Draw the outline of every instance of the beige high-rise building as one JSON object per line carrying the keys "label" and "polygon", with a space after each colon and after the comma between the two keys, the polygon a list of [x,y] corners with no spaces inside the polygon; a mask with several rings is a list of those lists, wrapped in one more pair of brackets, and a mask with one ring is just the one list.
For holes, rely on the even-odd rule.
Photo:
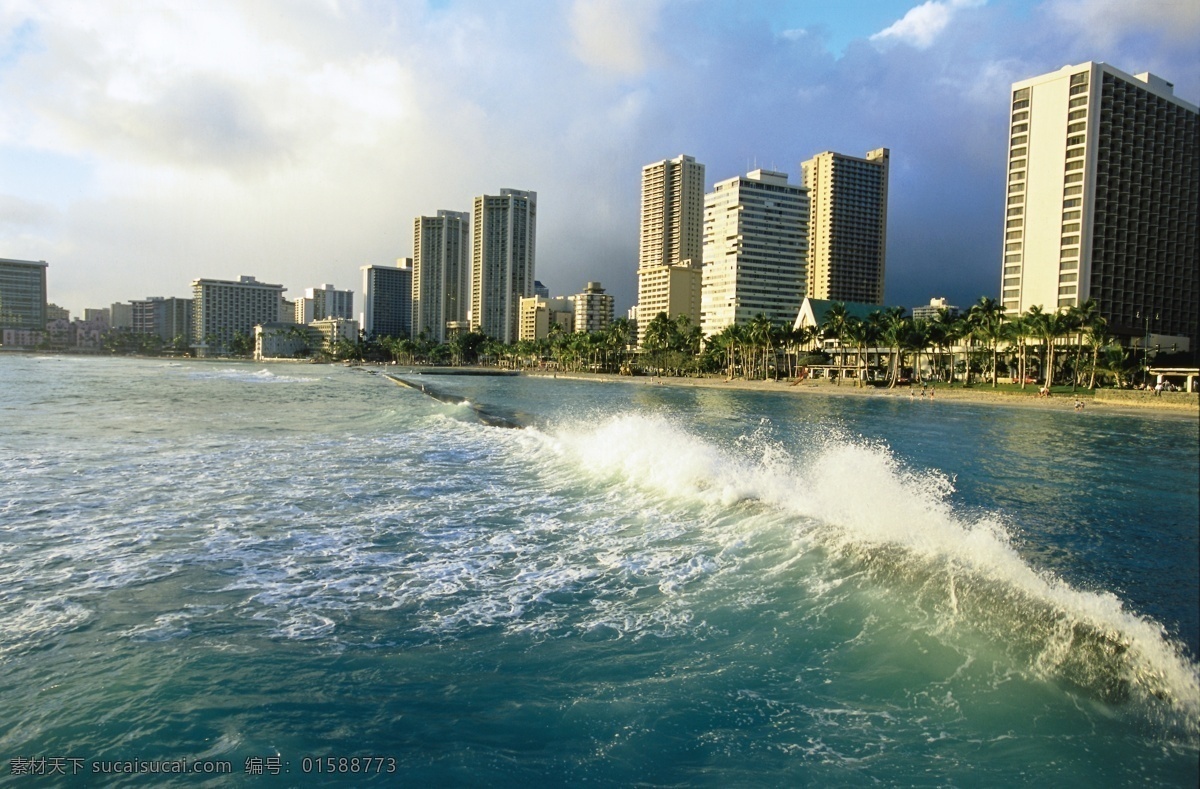
{"label": "beige high-rise building", "polygon": [[199,356],[209,356],[228,352],[236,334],[241,333],[247,338],[254,338],[254,325],[278,322],[283,294],[286,289],[282,285],[257,282],[254,276],[241,276],[237,282],[201,278],[192,281],[193,299],[193,347]]}
{"label": "beige high-rise building", "polygon": [[537,194],[532,191],[502,189],[499,196],[484,195],[474,198],[473,218],[471,296],[470,324],[472,328],[506,344],[518,340],[520,298],[533,295],[535,276]]}
{"label": "beige high-rise building", "polygon": [[643,339],[646,327],[655,316],[662,312],[672,319],[686,314],[694,325],[699,325],[703,236],[705,167],[690,156],[681,155],[675,158],[646,165],[642,170],[641,220],[639,245],[637,322],[639,345]]}
{"label": "beige high-rise building", "polygon": [[606,293],[600,282],[594,281],[589,281],[586,286],[584,292],[577,294],[573,297],[574,303],[574,332],[587,333],[602,331],[612,323],[614,314],[614,300],[612,295]]}
{"label": "beige high-rise building", "polygon": [[805,276],[808,241],[809,203],[807,192],[803,187],[787,183],[787,174],[759,169],[718,183],[706,197],[704,228],[704,257],[700,328],[705,337],[717,334],[727,326],[746,323],[760,313],[778,325],[791,327],[805,295]]}
{"label": "beige high-rise building", "polygon": [[1088,62],[1018,82],[1012,85],[1001,302],[1009,315],[1021,314],[1036,304],[1046,311],[1064,309],[1093,298],[1113,335],[1128,337],[1186,338],[1194,346],[1200,309],[1200,126],[1197,107],[1174,96],[1172,84],[1147,72],[1133,77],[1104,63]]}
{"label": "beige high-rise building", "polygon": [[807,291],[808,296],[815,299],[883,304],[885,278],[889,151],[886,147],[869,151],[863,159],[826,151],[802,163],[803,183],[809,192],[810,208]]}
{"label": "beige high-rise building", "polygon": [[424,332],[432,341],[443,342],[448,338],[447,324],[467,320],[471,296],[471,255],[470,236],[471,218],[469,213],[439,210],[435,217],[421,216],[414,220],[412,295],[413,335],[418,336]]}

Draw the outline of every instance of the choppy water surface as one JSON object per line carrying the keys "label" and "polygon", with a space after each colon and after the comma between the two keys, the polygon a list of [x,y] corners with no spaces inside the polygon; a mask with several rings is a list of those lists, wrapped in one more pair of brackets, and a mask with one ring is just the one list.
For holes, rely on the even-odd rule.
{"label": "choppy water surface", "polygon": [[[526,379],[421,379],[468,402],[443,403],[364,371],[316,366],[7,357],[0,361],[0,784],[36,780],[12,775],[13,758],[79,758],[87,771],[112,760],[207,760],[232,764],[231,783],[258,784],[246,760],[277,758],[278,782],[468,784],[694,784],[703,785],[948,784],[1196,785],[1200,747],[1197,420],[932,403]],[[394,758],[396,773],[316,773],[315,757]],[[196,785],[204,776],[105,776],[110,785]],[[475,408],[528,426],[514,431],[481,424]]]}

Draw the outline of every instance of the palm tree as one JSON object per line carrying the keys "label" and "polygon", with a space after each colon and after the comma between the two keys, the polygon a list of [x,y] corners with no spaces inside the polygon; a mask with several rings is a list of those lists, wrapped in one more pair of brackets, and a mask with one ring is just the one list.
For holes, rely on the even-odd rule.
{"label": "palm tree", "polygon": [[1098,316],[1086,329],[1086,335],[1088,343],[1092,350],[1092,362],[1088,389],[1094,389],[1096,372],[1099,362],[1100,349],[1109,345],[1111,340],[1107,330],[1107,322],[1102,316]]}
{"label": "palm tree", "polygon": [[757,351],[761,352],[762,378],[766,379],[768,363],[767,356],[772,344],[771,330],[772,326],[771,322],[763,313],[759,313],[747,324],[747,335],[750,342]]}
{"label": "palm tree", "polygon": [[894,388],[898,380],[901,360],[901,348],[905,341],[905,337],[909,330],[909,322],[903,307],[893,307],[887,309],[882,316],[882,327],[881,338],[889,346],[889,388]]}
{"label": "palm tree", "polygon": [[946,351],[949,346],[948,333],[949,325],[952,319],[949,309],[944,307],[939,309],[935,317],[927,322],[926,329],[928,343],[937,351],[934,355],[935,380],[939,380],[938,374],[943,368],[942,352]]}
{"label": "palm tree", "polygon": [[[821,326],[821,330],[824,337],[832,336],[837,339],[839,353],[843,355],[843,367],[844,365],[844,352],[841,346],[849,315],[843,302],[834,302],[827,310]],[[840,369],[836,384],[841,384]]]}
{"label": "palm tree", "polygon": [[1095,369],[1114,376],[1118,388],[1123,388],[1127,382],[1132,380],[1140,366],[1134,351],[1121,347],[1118,343],[1105,347],[1100,359],[1100,363]]}
{"label": "palm tree", "polygon": [[1070,322],[1076,333],[1076,347],[1074,371],[1072,382],[1072,392],[1074,392],[1079,381],[1079,363],[1083,350],[1085,335],[1090,328],[1099,321],[1103,321],[1098,304],[1094,299],[1088,299],[1080,304],[1069,307],[1067,312]]}
{"label": "palm tree", "polygon": [[973,326],[975,333],[987,343],[991,351],[991,373],[993,389],[997,384],[998,346],[1002,336],[1002,328],[1004,317],[1004,311],[1002,306],[997,300],[983,295],[968,311],[968,321]]}

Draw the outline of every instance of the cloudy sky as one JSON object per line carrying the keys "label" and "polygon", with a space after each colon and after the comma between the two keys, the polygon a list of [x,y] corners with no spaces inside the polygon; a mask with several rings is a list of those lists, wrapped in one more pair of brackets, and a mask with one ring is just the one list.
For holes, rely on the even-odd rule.
{"label": "cloudy sky", "polygon": [[289,297],[326,282],[361,293],[360,267],[412,255],[412,218],[442,209],[470,210],[472,197],[507,187],[539,192],[537,275],[555,295],[579,292],[587,280],[602,280],[622,312],[634,302],[640,167],[685,152],[706,165],[708,185],[759,166],[799,175],[799,162],[825,149],[858,155],[881,145],[892,149],[887,301],[912,306],[941,294],[962,305],[998,291],[1007,91],[1013,81],[1089,60],[1103,60],[1129,73],[1151,71],[1175,83],[1177,96],[1200,102],[1200,2],[1184,0],[593,0],[0,0],[0,256],[49,261],[49,298],[72,311],[149,296],[189,296],[192,278],[250,275],[287,286]]}

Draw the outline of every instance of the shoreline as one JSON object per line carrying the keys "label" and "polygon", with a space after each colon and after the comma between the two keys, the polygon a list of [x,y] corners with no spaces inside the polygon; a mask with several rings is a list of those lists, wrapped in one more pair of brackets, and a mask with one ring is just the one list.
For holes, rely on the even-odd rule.
{"label": "shoreline", "polygon": [[[1057,394],[1048,398],[1037,397],[1035,389],[1028,394],[998,392],[983,388],[952,388],[944,384],[933,388],[933,397],[911,396],[907,386],[892,389],[869,387],[865,389],[856,387],[851,383],[840,386],[826,382],[806,381],[798,383],[785,381],[678,377],[622,376],[606,373],[522,371],[522,375],[539,378],[574,380],[602,383],[628,383],[636,385],[656,385],[718,389],[802,396],[834,396],[959,403],[1064,411],[1074,410],[1075,399],[1069,394]],[[1188,402],[1112,402],[1086,396],[1080,398],[1084,403],[1083,412],[1095,411],[1107,414],[1139,415],[1191,420],[1200,418],[1200,409]]]}

